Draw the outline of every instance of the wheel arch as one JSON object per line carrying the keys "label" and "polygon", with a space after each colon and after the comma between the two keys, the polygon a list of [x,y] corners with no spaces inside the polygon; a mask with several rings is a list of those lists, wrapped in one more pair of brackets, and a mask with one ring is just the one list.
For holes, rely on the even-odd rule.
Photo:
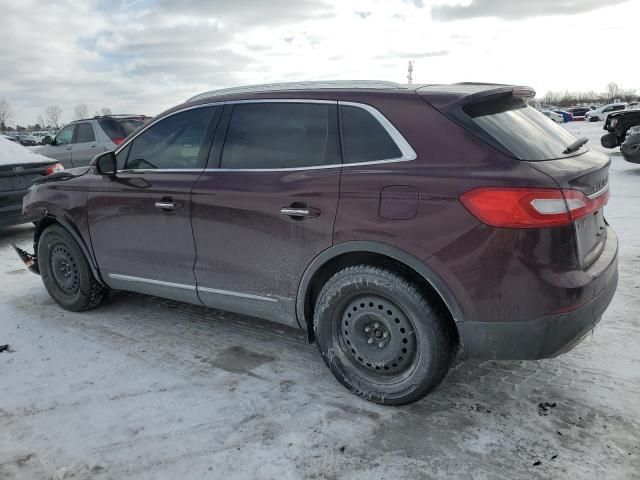
{"label": "wheel arch", "polygon": [[463,321],[461,309],[453,293],[427,265],[412,255],[395,247],[380,242],[364,241],[348,241],[333,246],[319,254],[309,265],[304,273],[299,286],[296,302],[296,313],[298,321],[302,329],[306,330],[309,344],[315,340],[313,329],[313,311],[315,299],[326,281],[335,273],[343,268],[363,263],[381,265],[403,274],[418,282],[427,289],[429,296],[441,302],[451,315],[457,330],[459,321]]}
{"label": "wheel arch", "polygon": [[91,251],[86,244],[75,225],[70,221],[61,217],[48,214],[37,222],[34,234],[34,252],[38,252],[38,245],[41,235],[47,227],[55,224],[59,225],[69,233],[79,245],[89,264],[92,272],[96,280],[103,286],[107,286],[103,280]]}

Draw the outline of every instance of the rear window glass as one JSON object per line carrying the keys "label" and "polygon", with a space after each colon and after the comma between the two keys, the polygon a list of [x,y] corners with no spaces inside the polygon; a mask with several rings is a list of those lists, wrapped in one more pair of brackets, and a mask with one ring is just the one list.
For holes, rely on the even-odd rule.
{"label": "rear window glass", "polygon": [[340,107],[341,113],[342,130],[344,154],[344,163],[356,163],[401,158],[402,154],[398,147],[387,131],[374,116],[363,108],[344,105]]}
{"label": "rear window glass", "polygon": [[78,124],[76,132],[76,139],[75,143],[84,143],[91,142],[95,141],[95,137],[93,128],[90,123],[82,123]]}
{"label": "rear window glass", "polygon": [[523,160],[535,161],[555,159],[573,155],[583,152],[585,147],[571,154],[564,154],[563,151],[576,140],[574,136],[538,111],[529,106],[520,99],[510,96],[502,98],[486,100],[467,105],[462,109],[472,119],[474,123],[516,157]]}

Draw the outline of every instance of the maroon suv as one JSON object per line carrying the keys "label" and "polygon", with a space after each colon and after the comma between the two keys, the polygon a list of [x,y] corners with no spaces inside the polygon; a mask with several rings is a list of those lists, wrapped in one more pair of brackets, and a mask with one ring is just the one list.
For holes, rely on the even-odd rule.
{"label": "maroon suv", "polygon": [[98,155],[90,166],[57,174],[35,183],[24,201],[24,215],[37,223],[33,254],[18,252],[40,274],[49,293],[63,307],[76,312],[98,306],[111,289],[135,291],[259,317],[305,329],[334,375],[352,392],[379,403],[402,404],[422,398],[442,380],[461,347],[468,357],[492,359],[540,359],[565,352],[595,326],[613,297],[617,282],[617,237],[602,215],[607,198],[609,161],[526,104],[535,93],[527,87],[470,84],[406,87],[388,83],[342,83],[277,85],[205,93],[163,113],[126,139],[115,151]]}

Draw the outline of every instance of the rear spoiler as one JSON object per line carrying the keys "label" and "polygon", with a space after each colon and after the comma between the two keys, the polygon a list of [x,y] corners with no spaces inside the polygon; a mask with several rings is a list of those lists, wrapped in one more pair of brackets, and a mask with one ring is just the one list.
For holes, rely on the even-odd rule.
{"label": "rear spoiler", "polygon": [[458,106],[474,102],[496,96],[510,95],[516,98],[521,98],[523,101],[528,102],[535,97],[536,93],[533,88],[526,86],[500,85],[474,84],[463,83],[435,88],[435,86],[429,86],[416,89],[416,93],[420,95],[430,104],[438,110],[448,110]]}

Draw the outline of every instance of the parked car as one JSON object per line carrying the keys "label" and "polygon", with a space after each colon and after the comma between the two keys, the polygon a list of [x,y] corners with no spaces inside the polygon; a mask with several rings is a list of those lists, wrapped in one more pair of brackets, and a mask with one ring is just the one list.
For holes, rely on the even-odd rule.
{"label": "parked car", "polygon": [[397,405],[417,400],[439,385],[461,347],[470,359],[539,359],[564,353],[596,326],[617,286],[617,237],[604,218],[610,160],[547,119],[526,103],[536,94],[529,87],[477,84],[403,86],[396,84],[331,82],[264,86],[203,93],[159,115],[120,144],[116,150],[95,157],[92,166],[37,182],[24,200],[24,214],[38,223],[34,238],[35,253],[17,251],[41,277],[52,298],[67,310],[80,311],[99,306],[111,289],[135,291],[268,319],[304,329],[337,379],[352,392],[378,403]]}
{"label": "parked car", "polygon": [[115,149],[130,134],[151,118],[143,115],[110,115],[108,116],[100,116],[89,119],[75,121],[62,128],[53,139],[45,136],[43,140],[46,145],[33,149],[38,153],[56,159],[62,163],[65,168],[87,166],[93,157],[99,153]]}
{"label": "parked car", "polygon": [[573,114],[568,111],[562,110],[557,109],[552,112],[562,115],[563,119],[563,122],[566,123],[573,121]]}
{"label": "parked car", "polygon": [[626,103],[612,103],[594,109],[586,112],[585,117],[585,121],[595,122],[596,121],[606,121],[608,115],[612,113],[617,111],[624,110],[626,106]]}
{"label": "parked car", "polygon": [[31,152],[17,143],[10,140],[4,136],[0,136],[0,226],[3,227],[27,222],[22,216],[22,205],[23,199],[32,181],[41,177],[63,170],[62,166],[56,161]]}
{"label": "parked car", "polygon": [[18,139],[16,137],[8,135],[1,135],[0,137],[4,138],[12,142],[16,143],[20,143]]}
{"label": "parked car", "polygon": [[585,115],[588,111],[592,110],[588,107],[569,107],[571,108],[567,108],[567,111],[572,114],[573,118],[573,121],[584,121],[585,119]]}
{"label": "parked car", "polygon": [[562,114],[549,110],[542,110],[541,113],[545,116],[557,123],[564,123],[564,119]]}
{"label": "parked car", "polygon": [[620,149],[623,156],[625,160],[631,163],[640,164],[640,126],[632,126],[628,131],[625,140],[621,145]]}
{"label": "parked car", "polygon": [[632,110],[634,109],[610,113],[605,122],[603,128],[608,133],[601,137],[601,143],[604,148],[614,148],[621,145],[625,140],[627,136],[627,133],[632,126],[640,125],[640,109]]}

